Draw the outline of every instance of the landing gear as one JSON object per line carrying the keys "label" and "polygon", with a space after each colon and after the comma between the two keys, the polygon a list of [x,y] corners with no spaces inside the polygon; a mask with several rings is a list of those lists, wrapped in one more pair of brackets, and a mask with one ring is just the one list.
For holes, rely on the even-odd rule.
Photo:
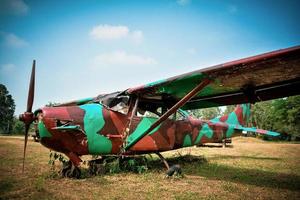
{"label": "landing gear", "polygon": [[177,164],[172,166],[167,170],[166,174],[166,178],[171,177],[174,175],[175,176],[181,176],[182,178],[182,170],[180,166],[180,165]]}
{"label": "landing gear", "polygon": [[164,157],[158,152],[156,153],[163,162],[165,165],[168,171],[169,169],[170,168],[168,163]]}
{"label": "landing gear", "polygon": [[104,162],[104,158],[103,157],[100,159],[92,160],[88,162],[89,170],[89,174],[92,175],[100,175],[105,173],[106,171],[105,167],[103,163]]}
{"label": "landing gear", "polygon": [[81,176],[81,172],[80,168],[73,165],[71,161],[67,161],[69,162],[65,163],[61,172],[62,176],[65,177],[71,178],[75,178],[79,179]]}
{"label": "landing gear", "polygon": [[182,170],[180,166],[180,165],[177,164],[173,165],[170,167],[168,163],[164,157],[158,152],[156,153],[163,162],[165,165],[167,169],[166,174],[166,178],[172,177],[173,175],[176,176],[181,176],[182,178]]}

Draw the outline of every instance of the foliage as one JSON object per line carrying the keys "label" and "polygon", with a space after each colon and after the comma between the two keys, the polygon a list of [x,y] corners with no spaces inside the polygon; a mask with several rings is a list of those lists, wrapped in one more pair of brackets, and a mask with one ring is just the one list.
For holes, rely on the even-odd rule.
{"label": "foliage", "polygon": [[50,171],[49,176],[50,178],[54,178],[59,177],[60,172],[58,171],[56,171],[56,167],[55,163],[58,161],[61,165],[62,167],[66,165],[68,162],[68,161],[62,154],[52,151],[50,151],[48,164],[50,165]]}
{"label": "foliage", "polygon": [[194,110],[190,110],[189,113],[196,118],[200,118],[203,119],[208,120],[212,119],[221,115],[221,113],[222,113],[220,108],[218,107],[211,107],[213,108],[198,109]]}
{"label": "foliage", "polygon": [[12,97],[9,93],[5,85],[1,84],[0,85],[0,132],[3,133],[10,134],[12,131],[13,127],[14,117],[13,117],[15,109],[15,105],[14,101]]}
{"label": "foliage", "polygon": [[56,152],[50,151],[48,164],[53,167],[55,165],[55,161],[58,161],[62,163],[63,164],[67,163],[68,162],[66,158],[61,154]]}
{"label": "foliage", "polygon": [[263,129],[276,131],[281,133],[285,135],[293,135],[295,136],[300,134],[300,96],[292,96],[290,97],[257,103],[253,106],[252,111],[252,122],[253,126],[256,126]]}
{"label": "foliage", "polygon": [[229,105],[227,106],[226,107],[226,108],[223,114],[226,115],[234,111],[234,110],[236,106],[234,105]]}
{"label": "foliage", "polygon": [[[249,126],[253,126],[261,129],[270,130],[278,132],[282,134],[282,139],[291,139],[290,136],[295,136],[300,137],[300,95],[294,96],[267,101],[262,102],[258,102],[252,105],[251,112],[251,118]],[[230,105],[225,108],[224,112],[218,107],[202,109],[188,111],[193,117],[209,120],[221,115],[225,115],[228,114],[234,110],[235,105]],[[268,139],[267,137],[263,139]]]}
{"label": "foliage", "polygon": [[15,117],[14,116],[14,120],[12,133],[15,134],[20,134],[24,133],[25,129],[25,127],[24,123],[20,121],[20,120]]}
{"label": "foliage", "polygon": [[118,173],[126,171],[128,172],[143,173],[147,171],[148,170],[147,163],[147,159],[144,157],[106,157],[108,158],[104,158],[103,161],[102,167],[104,168],[104,172],[114,174],[114,173]]}

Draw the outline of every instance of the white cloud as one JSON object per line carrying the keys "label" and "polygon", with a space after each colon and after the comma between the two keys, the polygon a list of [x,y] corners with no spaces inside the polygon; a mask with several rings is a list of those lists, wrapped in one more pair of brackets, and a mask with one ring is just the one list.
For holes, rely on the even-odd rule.
{"label": "white cloud", "polygon": [[127,36],[129,32],[129,31],[128,27],[124,26],[119,26],[103,25],[99,25],[94,27],[93,28],[90,32],[90,36],[94,39],[99,40],[97,39],[104,40],[111,40],[123,38]]}
{"label": "white cloud", "polygon": [[92,39],[99,40],[111,40],[126,39],[130,39],[134,41],[136,43],[140,43],[143,39],[143,32],[140,30],[135,30],[131,31],[127,26],[118,25],[120,26],[115,26],[104,24],[106,25],[100,25],[93,27],[89,34]]}
{"label": "white cloud", "polygon": [[190,2],[190,0],[177,0],[177,4],[181,5],[182,6],[188,5]]}
{"label": "white cloud", "polygon": [[22,0],[1,0],[0,13],[5,14],[20,15],[24,15],[28,14],[28,13],[30,9],[28,5]]}
{"label": "white cloud", "polygon": [[137,31],[133,31],[131,35],[132,39],[135,43],[141,43],[143,39],[143,32],[139,30],[135,30]]}
{"label": "white cloud", "polygon": [[155,64],[157,63],[156,60],[150,57],[145,57],[137,55],[131,54],[129,54],[124,51],[113,51],[115,52],[108,53],[104,53],[97,56],[96,56],[94,65],[95,63],[97,66],[118,65],[144,65]]}
{"label": "white cloud", "polygon": [[1,40],[2,39],[4,44],[9,47],[19,48],[24,47],[29,45],[28,42],[27,42],[21,38],[12,33],[8,33],[0,31]]}

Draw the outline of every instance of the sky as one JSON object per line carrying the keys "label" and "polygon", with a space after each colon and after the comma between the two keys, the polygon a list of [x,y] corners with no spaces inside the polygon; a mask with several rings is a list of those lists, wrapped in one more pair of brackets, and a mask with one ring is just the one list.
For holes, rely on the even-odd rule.
{"label": "sky", "polygon": [[223,0],[153,0],[149,1],[119,0],[42,0],[0,0],[0,83],[5,85],[14,99],[16,104],[15,116],[25,111],[32,61],[36,58],[36,80],[34,109],[40,108],[49,102],[64,102],[122,90],[214,65],[266,52],[298,45],[300,44],[300,1],[296,0]]}

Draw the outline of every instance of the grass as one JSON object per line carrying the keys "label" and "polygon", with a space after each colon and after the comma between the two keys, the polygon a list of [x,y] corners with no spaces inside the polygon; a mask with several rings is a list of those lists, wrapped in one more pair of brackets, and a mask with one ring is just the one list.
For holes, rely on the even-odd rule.
{"label": "grass", "polygon": [[149,163],[149,170],[145,173],[140,174],[128,172],[124,172],[93,177],[88,177],[76,180],[58,177],[50,170],[49,159],[49,151],[38,143],[29,141],[26,158],[25,174],[22,173],[23,138],[0,137],[0,199],[300,199],[300,144],[296,144],[261,141],[253,138],[234,138],[232,148],[213,148],[203,147],[199,148],[193,147],[163,153],[170,164],[181,164],[185,178],[164,178],[165,169],[163,164],[153,154],[153,159]]}

